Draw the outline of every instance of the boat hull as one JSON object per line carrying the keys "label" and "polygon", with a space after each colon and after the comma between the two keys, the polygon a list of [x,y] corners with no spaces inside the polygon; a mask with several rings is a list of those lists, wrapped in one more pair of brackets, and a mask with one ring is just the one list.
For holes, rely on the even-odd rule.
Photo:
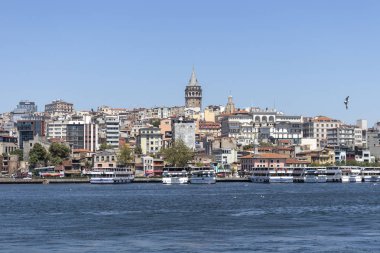
{"label": "boat hull", "polygon": [[293,177],[291,176],[270,176],[269,179],[269,183],[293,183]]}
{"label": "boat hull", "polygon": [[190,178],[189,181],[191,184],[215,184],[216,182],[216,178],[214,177],[197,177],[195,178]]}
{"label": "boat hull", "polygon": [[269,177],[256,176],[252,176],[251,178],[250,176],[250,180],[254,183],[269,183]]}
{"label": "boat hull", "polygon": [[326,177],[316,176],[314,177],[305,177],[304,182],[307,183],[325,183],[327,182]]}
{"label": "boat hull", "polygon": [[363,178],[364,182],[379,182],[379,177],[377,176],[364,176]]}
{"label": "boat hull", "polygon": [[171,177],[167,178],[163,178],[162,181],[163,184],[187,184],[189,181],[190,180],[186,177]]}
{"label": "boat hull", "polygon": [[134,180],[130,178],[92,178],[91,180],[90,178],[90,183],[93,184],[123,184],[130,183]]}
{"label": "boat hull", "polygon": [[360,176],[350,176],[349,181],[351,183],[361,183],[362,181],[362,177]]}

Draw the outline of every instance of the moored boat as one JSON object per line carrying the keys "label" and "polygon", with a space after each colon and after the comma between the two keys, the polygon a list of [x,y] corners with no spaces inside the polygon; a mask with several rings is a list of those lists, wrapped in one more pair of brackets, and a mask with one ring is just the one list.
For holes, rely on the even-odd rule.
{"label": "moored boat", "polygon": [[362,169],[361,174],[362,177],[364,182],[379,182],[380,178],[380,168],[378,167],[366,167]]}
{"label": "moored boat", "polygon": [[209,168],[192,168],[190,175],[189,182],[192,184],[214,184],[216,183],[216,179],[215,172],[213,169]]}
{"label": "moored boat", "polygon": [[106,168],[95,168],[91,171],[89,172],[90,178],[90,183],[93,184],[118,184],[129,183],[133,181],[134,180],[134,176],[132,171],[131,168],[123,167],[108,167]]}
{"label": "moored boat", "polygon": [[186,169],[185,168],[171,167],[167,167],[166,169],[165,167],[162,176],[162,183],[165,184],[187,184],[189,181],[188,173]]}
{"label": "moored boat", "polygon": [[335,166],[329,166],[331,167],[326,167],[326,181],[329,182],[342,182],[342,172],[340,168],[341,167]]}
{"label": "moored boat", "polygon": [[253,173],[253,174],[250,178],[252,182],[257,183],[293,183],[293,169],[291,168],[270,168],[260,167],[258,168],[254,168]]}

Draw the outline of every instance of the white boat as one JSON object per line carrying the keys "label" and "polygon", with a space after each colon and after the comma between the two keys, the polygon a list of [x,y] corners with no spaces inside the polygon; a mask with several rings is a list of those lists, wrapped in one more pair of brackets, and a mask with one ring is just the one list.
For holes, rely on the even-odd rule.
{"label": "white boat", "polygon": [[364,182],[379,182],[380,180],[380,168],[376,167],[366,167],[362,169],[361,174]]}
{"label": "white boat", "polygon": [[341,181],[342,183],[361,182],[362,178],[360,175],[361,170],[356,166],[341,166],[340,169],[342,174],[341,177]]}
{"label": "white boat", "polygon": [[330,167],[326,167],[326,178],[327,182],[342,182],[342,172],[340,168],[341,167],[336,166],[332,166]]}
{"label": "white boat", "polygon": [[164,168],[163,174],[162,177],[162,183],[165,184],[186,184],[190,181],[189,180],[188,174],[185,168]]}
{"label": "white boat", "polygon": [[317,170],[315,169],[308,169],[305,171],[304,182],[307,183],[318,183],[318,177]]}
{"label": "white boat", "polygon": [[253,174],[250,178],[252,182],[257,183],[293,183],[293,169],[291,168],[256,168],[253,170]]}
{"label": "white boat", "polygon": [[360,168],[356,168],[351,170],[351,174],[349,178],[349,182],[352,183],[361,183],[363,179],[361,175],[361,170]]}
{"label": "white boat", "polygon": [[293,168],[293,182],[298,183],[303,183],[305,178],[305,173],[307,169],[307,168],[300,167],[297,167]]}
{"label": "white boat", "polygon": [[129,183],[133,181],[134,180],[134,176],[132,171],[131,168],[123,167],[111,167],[107,168],[95,168],[91,171],[89,173],[91,178],[90,179],[90,183],[93,184],[116,184]]}
{"label": "white boat", "polygon": [[309,168],[306,170],[305,175],[304,182],[307,183],[327,183],[326,170],[324,167],[316,167],[314,168]]}
{"label": "white boat", "polygon": [[192,184],[215,184],[216,182],[216,178],[215,171],[209,168],[210,169],[201,169],[197,170],[197,169],[191,171],[189,181]]}

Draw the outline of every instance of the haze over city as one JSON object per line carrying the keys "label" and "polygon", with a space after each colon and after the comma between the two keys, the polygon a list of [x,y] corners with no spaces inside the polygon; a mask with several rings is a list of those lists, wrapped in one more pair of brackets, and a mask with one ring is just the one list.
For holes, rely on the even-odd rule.
{"label": "haze over city", "polygon": [[[178,1],[81,1],[2,1],[0,5],[0,28],[2,32],[0,43],[0,81],[3,95],[0,104],[0,112],[11,111],[20,100],[28,99],[36,102],[43,111],[43,105],[54,99],[61,98],[73,103],[77,109],[91,109],[104,104],[116,107],[142,107],[184,105],[183,92],[194,66],[203,89],[203,105],[225,104],[230,93],[238,107],[258,106],[263,108],[274,107],[288,114],[308,116],[325,115],[351,123],[360,118],[368,119],[370,127],[380,118],[375,106],[380,89],[379,58],[380,36],[378,32],[380,3],[376,1],[247,1],[192,1],[185,4]],[[346,111],[343,101],[347,95],[351,95],[350,108]]]}

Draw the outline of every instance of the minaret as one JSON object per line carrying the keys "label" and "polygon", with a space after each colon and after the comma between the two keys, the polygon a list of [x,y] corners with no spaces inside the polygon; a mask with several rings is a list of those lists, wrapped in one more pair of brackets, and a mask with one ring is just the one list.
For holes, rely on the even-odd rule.
{"label": "minaret", "polygon": [[185,93],[185,107],[188,108],[197,108],[201,109],[202,101],[202,89],[197,80],[194,68],[193,69],[188,85],[186,86]]}

